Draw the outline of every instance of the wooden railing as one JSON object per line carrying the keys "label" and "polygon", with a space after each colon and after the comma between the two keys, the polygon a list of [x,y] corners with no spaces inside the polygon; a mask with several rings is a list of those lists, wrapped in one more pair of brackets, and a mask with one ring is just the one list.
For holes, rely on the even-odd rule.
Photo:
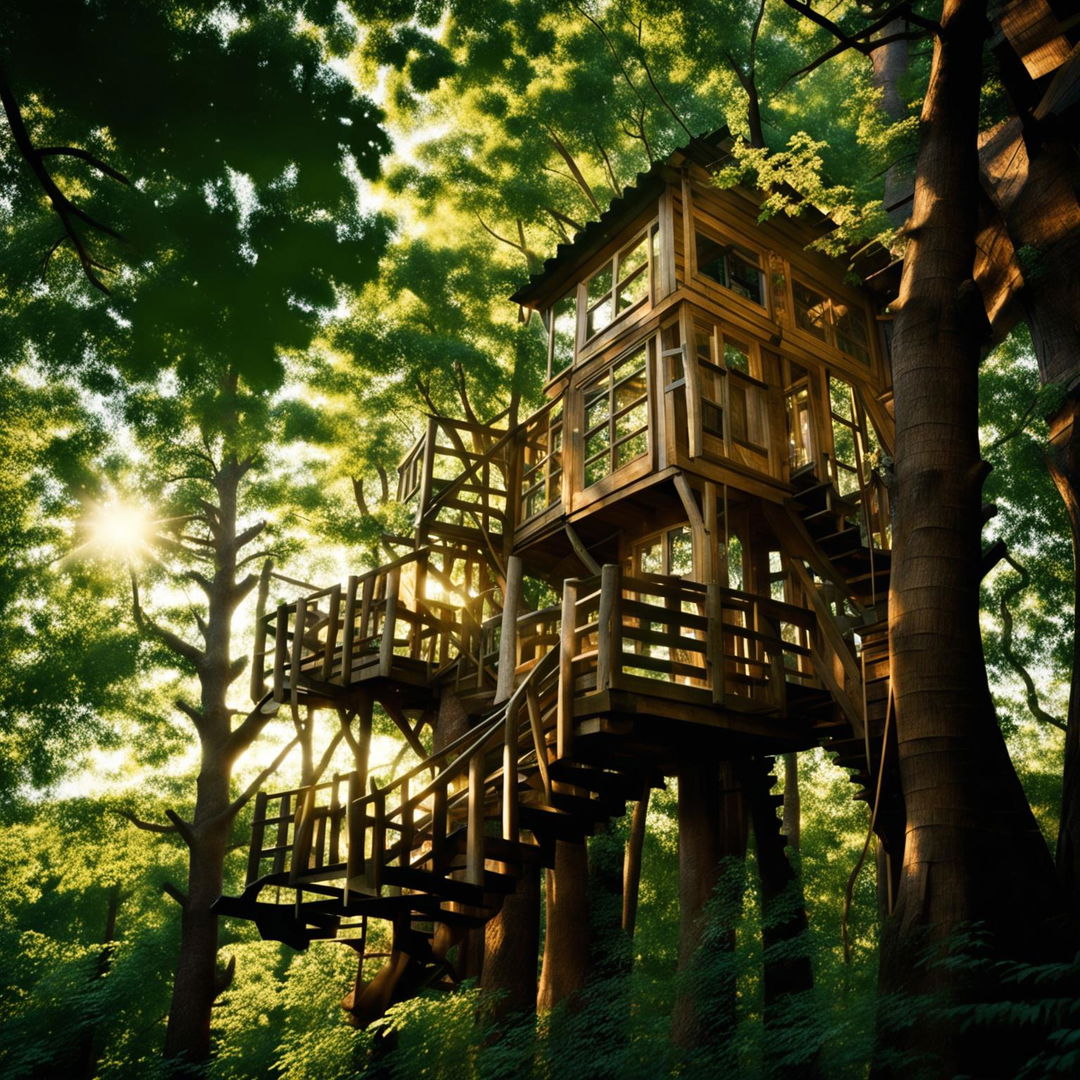
{"label": "wooden railing", "polygon": [[[390,868],[448,876],[474,886],[484,883],[486,818],[499,814],[501,839],[518,842],[523,779],[549,802],[551,797],[550,761],[573,756],[575,697],[614,690],[775,715],[783,711],[788,683],[815,683],[811,661],[815,623],[811,612],[767,598],[669,577],[632,577],[610,564],[596,577],[566,581],[562,606],[525,614],[516,621],[516,685],[507,701],[473,729],[389,783],[367,791],[366,768],[305,787],[257,796],[247,880],[341,895],[341,888],[324,884],[344,878],[353,892],[378,896]],[[454,852],[448,850],[448,839],[463,826],[455,841]]]}
{"label": "wooden railing", "polygon": [[416,522],[419,529],[438,524],[481,532],[491,539],[504,535],[512,525],[513,510],[508,493],[517,481],[512,475],[514,432],[433,415],[429,420],[425,434],[408,455],[399,470],[399,496],[403,501],[416,500]]}
{"label": "wooden railing", "polygon": [[492,604],[492,589],[453,597],[454,584],[431,562],[432,549],[424,548],[366,574],[350,577],[345,586],[335,585],[283,605],[257,622],[251,690],[255,701],[263,698],[270,678],[274,700],[284,701],[293,687],[347,686],[374,675],[388,676],[400,661],[410,662],[428,679],[463,658],[480,679],[484,674],[482,630],[487,608]]}

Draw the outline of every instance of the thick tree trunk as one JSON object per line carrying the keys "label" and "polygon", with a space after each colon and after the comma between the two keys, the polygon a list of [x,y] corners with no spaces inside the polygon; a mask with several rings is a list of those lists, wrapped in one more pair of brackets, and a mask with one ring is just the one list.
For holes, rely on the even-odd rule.
{"label": "thick tree trunk", "polygon": [[784,835],[792,851],[799,852],[801,847],[801,802],[799,781],[798,758],[797,752],[783,754],[784,779],[782,819]]}
{"label": "thick tree trunk", "polygon": [[589,972],[592,934],[589,913],[589,874],[587,850],[584,844],[556,841],[555,868],[546,872],[546,929],[537,1009],[546,1013],[563,1001],[571,998],[584,988]]}
{"label": "thick tree trunk", "polygon": [[672,1018],[672,1040],[684,1050],[712,1049],[720,1052],[730,1041],[736,1022],[736,985],[733,958],[735,942],[734,925],[741,895],[747,832],[742,793],[729,763],[718,763],[702,754],[703,760],[687,760],[680,769],[678,780],[680,934],[678,967],[679,987]]}
{"label": "thick tree trunk", "polygon": [[481,988],[499,994],[493,1005],[494,1016],[504,1017],[516,1014],[535,1014],[537,1003],[537,971],[539,951],[539,926],[540,904],[539,872],[535,866],[526,866],[514,892],[506,897],[498,914],[487,923],[484,932],[484,952]]}
{"label": "thick tree trunk", "polygon": [[[1055,384],[1067,392],[1067,400],[1052,419],[1048,466],[1065,505],[1072,535],[1075,569],[1080,567],[1080,428],[1080,288],[1080,166],[1071,147],[1055,132],[1032,150],[1019,118],[997,128],[987,139],[987,154],[991,167],[984,180],[1015,249],[1028,253],[1020,301],[1029,327],[1043,385]],[[1062,805],[1057,851],[1058,872],[1074,912],[1080,915],[1080,630],[1074,633],[1072,674],[1065,750]],[[1028,107],[1031,87],[1026,71],[1011,49],[1005,46],[1002,71],[1018,112]],[[1080,616],[1080,590],[1074,598],[1075,613]],[[1005,160],[1009,169],[993,167]]]}
{"label": "thick tree trunk", "polygon": [[[883,942],[881,973],[885,990],[964,992],[960,973],[918,961],[928,941],[946,942],[957,928],[979,921],[1002,952],[1019,955],[1042,935],[1041,920],[1055,905],[1052,865],[997,726],[987,681],[979,628],[981,462],[978,444],[977,385],[981,306],[973,283],[978,179],[976,149],[981,50],[986,28],[984,0],[946,0],[924,106],[914,202],[893,346],[896,417],[896,471],[899,505],[895,521],[890,608],[890,645],[901,780],[907,807],[908,831],[896,910]],[[916,1031],[923,1050],[938,1055],[943,1075],[971,1071],[973,1047],[943,1011]],[[1006,1062],[985,1060],[990,1076]]]}

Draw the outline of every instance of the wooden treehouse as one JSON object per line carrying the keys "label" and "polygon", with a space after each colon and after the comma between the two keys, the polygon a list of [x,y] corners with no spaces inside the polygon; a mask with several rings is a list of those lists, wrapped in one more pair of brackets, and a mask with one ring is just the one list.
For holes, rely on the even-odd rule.
{"label": "wooden treehouse", "polygon": [[[580,842],[668,776],[732,761],[766,762],[759,778],[777,831],[770,759],[823,744],[851,771],[861,797],[878,804],[874,825],[897,864],[904,820],[888,777],[879,777],[888,693],[886,626],[890,524],[885,472],[893,446],[887,358],[873,294],[846,282],[843,266],[807,248],[829,223],[774,219],[760,225],[754,192],[714,187],[709,173],[724,153],[721,143],[699,139],[653,167],[513,296],[548,347],[547,404],[522,421],[492,428],[436,416],[400,468],[399,497],[416,509],[411,549],[396,561],[283,606],[260,622],[252,695],[308,710],[303,732],[305,787],[257,796],[245,891],[218,901],[221,913],[254,920],[263,934],[303,949],[314,938],[343,939],[361,951],[368,918],[392,920],[395,950],[379,975],[361,987],[357,1011],[369,1018],[422,983],[452,983],[449,945],[494,915],[524,872],[552,864],[557,841]],[[368,780],[368,749],[375,702],[394,719],[423,762],[381,787]],[[343,739],[355,765],[348,774],[320,775],[319,754]],[[544,592],[550,603],[531,611],[524,598]],[[332,718],[323,731],[310,718],[320,709]]]}

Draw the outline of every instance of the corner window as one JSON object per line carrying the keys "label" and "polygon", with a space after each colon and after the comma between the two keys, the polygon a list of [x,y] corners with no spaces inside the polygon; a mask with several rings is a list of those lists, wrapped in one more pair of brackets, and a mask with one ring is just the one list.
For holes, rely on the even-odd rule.
{"label": "corner window", "polygon": [[563,430],[563,401],[561,397],[524,423],[521,519],[526,520],[561,502]]}
{"label": "corner window", "polygon": [[641,574],[669,575],[692,578],[694,573],[692,534],[688,524],[682,524],[654,535],[634,546],[634,572]]}
{"label": "corner window", "polygon": [[594,272],[585,284],[586,311],[585,339],[593,337],[623,315],[649,299],[651,272],[657,227],[653,225],[639,234]]}
{"label": "corner window", "polygon": [[841,352],[868,366],[871,362],[870,341],[866,315],[862,309],[828,296],[808,286],[797,279],[793,279],[794,310],[796,326],[836,348]]}
{"label": "corner window", "polygon": [[584,487],[591,486],[648,452],[648,414],[646,369],[647,349],[643,345],[584,387]]}
{"label": "corner window", "polygon": [[699,274],[719,284],[725,288],[761,306],[765,304],[764,276],[761,266],[761,258],[755,253],[733,244],[725,244],[700,231],[695,234],[697,269]]}
{"label": "corner window", "polygon": [[545,314],[545,322],[549,335],[549,379],[571,366],[574,358],[576,339],[576,307],[575,296],[571,294],[557,301]]}

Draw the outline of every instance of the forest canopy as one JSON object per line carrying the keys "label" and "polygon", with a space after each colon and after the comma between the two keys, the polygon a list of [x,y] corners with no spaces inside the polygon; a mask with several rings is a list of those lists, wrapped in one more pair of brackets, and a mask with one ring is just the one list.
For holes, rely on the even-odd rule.
{"label": "forest canopy", "polygon": [[[653,1077],[1070,1076],[1080,1061],[1080,773],[1074,556],[1080,531],[1076,361],[1080,303],[1075,20],[1054,0],[810,4],[801,0],[167,0],[17,0],[0,35],[0,444],[0,1075],[14,1077]],[[643,580],[581,631],[600,691],[604,625],[640,636],[638,680],[669,681],[680,702],[739,652],[743,681],[789,686],[830,648],[828,670],[805,680],[852,737],[752,744],[707,760],[583,762],[564,754],[566,691],[548,715],[530,696],[547,677],[576,691],[564,627],[622,573]],[[409,863],[408,814],[431,815],[425,853],[449,842],[437,814],[463,827],[449,895],[409,954],[401,918],[373,917],[345,943],[280,937],[218,902],[243,896],[267,851],[296,852],[327,782],[335,801],[315,844],[347,832],[350,806],[403,794],[397,857]],[[585,489],[639,456],[667,407],[670,460],[651,459],[674,508],[584,509],[515,548],[512,514],[550,513],[581,454]],[[818,458],[837,535],[821,543],[800,497],[799,402],[814,402],[812,352],[835,359],[819,376],[832,451]],[[387,665],[421,656],[421,619],[445,636],[420,685],[334,697],[355,646]],[[702,338],[701,318],[665,323],[658,290],[669,258],[673,293],[682,258],[737,315]],[[535,747],[536,759],[490,758],[487,811],[452,807],[486,775],[471,759],[438,784],[471,729]],[[532,830],[532,863],[493,841],[540,819],[509,783],[542,791],[567,814],[594,814],[589,836]],[[669,235],[698,186],[750,216],[744,237],[719,220]],[[656,302],[649,344],[599,364],[625,310]],[[321,696],[289,686],[306,648],[320,648]],[[681,439],[724,480],[675,477]],[[700,584],[668,595],[662,623],[645,596],[682,576]],[[746,249],[755,228],[782,239],[784,259]],[[424,518],[424,498],[455,507],[454,531]],[[389,596],[408,577],[415,609],[395,617]],[[306,792],[274,818],[266,792]],[[487,697],[460,689],[473,656]],[[521,651],[529,633],[552,648],[550,663]],[[379,635],[351,631],[382,603]],[[795,539],[769,547],[779,513]],[[465,925],[498,885],[508,897]],[[810,700],[788,690],[770,716]],[[419,892],[405,877],[376,895]]]}

